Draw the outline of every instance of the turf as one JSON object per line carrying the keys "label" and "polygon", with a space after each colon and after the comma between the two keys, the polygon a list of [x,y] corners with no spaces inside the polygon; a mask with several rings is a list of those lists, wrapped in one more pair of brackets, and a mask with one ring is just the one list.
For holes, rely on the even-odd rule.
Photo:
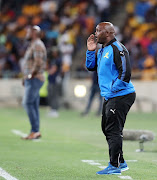
{"label": "turf", "polygon": [[[105,139],[101,131],[100,123],[101,118],[96,116],[92,113],[88,116],[82,118],[78,112],[70,110],[61,110],[59,118],[51,118],[47,116],[47,110],[42,108],[40,111],[41,113],[41,128],[42,138],[40,142],[26,141],[21,140],[20,137],[11,132],[12,129],[16,129],[25,133],[29,133],[30,126],[23,108],[0,108],[0,120],[1,124],[0,137],[0,167],[6,170],[10,174],[20,180],[87,180],[104,179],[115,180],[120,178],[115,175],[107,176],[100,176],[96,175],[96,171],[100,171],[99,167],[82,162],[81,160],[101,160],[99,162],[104,166],[106,166],[109,158],[108,155],[108,147]],[[122,176],[129,176],[136,180],[157,180],[157,140],[156,138],[151,142],[145,143],[145,152],[137,153],[134,151],[139,148],[138,142],[124,141],[124,155],[126,160],[137,160],[137,162],[128,162],[130,170],[122,173]],[[153,131],[156,135],[157,131],[157,113],[130,113],[127,118],[125,128],[130,129],[145,129]],[[4,179],[1,176],[0,179]]]}

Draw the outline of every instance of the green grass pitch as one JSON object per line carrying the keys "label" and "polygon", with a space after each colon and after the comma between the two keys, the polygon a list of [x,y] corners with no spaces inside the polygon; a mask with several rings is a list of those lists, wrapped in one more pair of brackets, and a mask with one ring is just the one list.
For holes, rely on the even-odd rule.
{"label": "green grass pitch", "polygon": [[[80,160],[95,160],[95,162],[99,162],[103,166],[107,166],[109,158],[108,155],[108,147],[105,138],[102,133],[100,125],[101,117],[95,117],[93,112],[87,117],[81,117],[79,112],[68,110],[61,110],[59,118],[51,118],[47,116],[47,110],[43,108],[40,109],[41,119],[41,127],[42,139],[38,142],[21,140],[20,137],[11,132],[12,129],[16,129],[25,133],[29,133],[30,126],[26,114],[22,108],[0,108],[0,167],[2,168],[10,174],[20,180],[95,180],[100,179],[115,180],[120,179],[117,175],[101,176],[95,174],[101,169],[96,165],[91,165]],[[126,160],[137,160],[137,162],[128,162],[129,170],[125,172],[122,172],[122,176],[130,177],[134,180],[157,180],[157,137],[151,142],[147,142],[144,144],[145,148],[145,152],[137,153],[134,151],[139,148],[138,142],[132,141],[124,141],[124,156]],[[125,126],[126,129],[139,129],[150,130],[157,134],[157,113],[135,113],[131,112],[128,116]],[[1,176],[0,179],[5,180]]]}

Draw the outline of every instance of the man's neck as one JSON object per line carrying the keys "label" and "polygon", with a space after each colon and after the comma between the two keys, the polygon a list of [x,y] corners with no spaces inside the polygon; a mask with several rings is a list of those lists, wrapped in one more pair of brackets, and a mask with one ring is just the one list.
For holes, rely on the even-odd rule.
{"label": "man's neck", "polygon": [[37,38],[33,38],[31,41],[31,43],[32,43],[39,39],[38,36]]}
{"label": "man's neck", "polygon": [[109,45],[107,44],[115,38],[115,36],[108,38],[107,43],[106,41],[103,45],[104,48],[106,45]]}

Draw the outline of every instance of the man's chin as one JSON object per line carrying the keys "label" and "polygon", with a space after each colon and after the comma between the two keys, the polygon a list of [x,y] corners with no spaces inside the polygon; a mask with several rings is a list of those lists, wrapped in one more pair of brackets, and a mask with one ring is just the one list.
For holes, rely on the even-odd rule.
{"label": "man's chin", "polygon": [[26,37],[27,42],[28,41],[31,41],[33,39],[30,37]]}
{"label": "man's chin", "polygon": [[104,44],[104,42],[98,41],[97,42],[97,43],[102,44]]}

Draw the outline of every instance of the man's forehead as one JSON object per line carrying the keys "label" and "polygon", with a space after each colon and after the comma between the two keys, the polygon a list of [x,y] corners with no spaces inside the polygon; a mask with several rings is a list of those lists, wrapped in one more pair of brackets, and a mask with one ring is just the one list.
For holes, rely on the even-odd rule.
{"label": "man's forehead", "polygon": [[115,33],[115,30],[113,24],[108,22],[103,22],[99,24],[98,24],[96,28],[96,30],[101,30],[101,31],[105,30],[109,32]]}
{"label": "man's forehead", "polygon": [[96,26],[96,30],[97,29],[105,30],[105,25],[99,24]]}

